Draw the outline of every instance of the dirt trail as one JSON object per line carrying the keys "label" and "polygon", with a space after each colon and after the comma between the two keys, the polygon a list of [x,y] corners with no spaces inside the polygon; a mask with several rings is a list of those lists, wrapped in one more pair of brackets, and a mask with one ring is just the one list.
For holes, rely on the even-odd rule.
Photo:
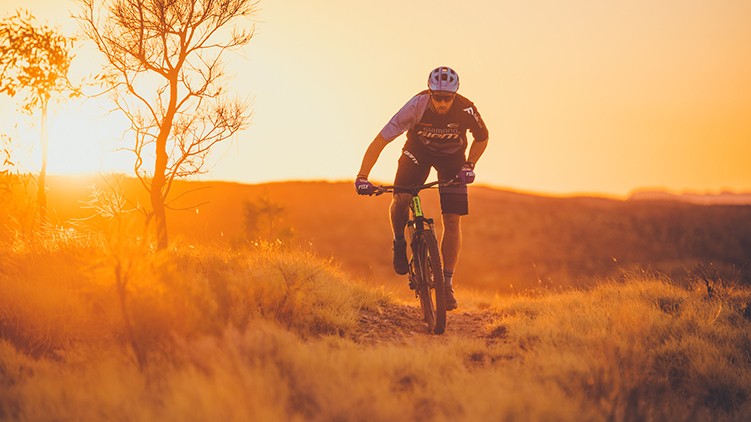
{"label": "dirt trail", "polygon": [[[428,332],[426,323],[422,320],[419,306],[414,306],[396,303],[390,303],[375,311],[368,310],[361,312],[357,330],[353,338],[356,342],[369,344],[378,343],[404,343],[422,339],[434,338]],[[489,310],[479,311],[464,311],[460,308],[447,314],[447,327],[444,336],[485,339],[492,339],[505,338],[506,334],[504,329],[492,329],[491,325],[498,317],[497,313]]]}

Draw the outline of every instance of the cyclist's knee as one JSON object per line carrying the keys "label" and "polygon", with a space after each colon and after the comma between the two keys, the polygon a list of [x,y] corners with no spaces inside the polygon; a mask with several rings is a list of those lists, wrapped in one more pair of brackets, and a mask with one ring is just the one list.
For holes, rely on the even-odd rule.
{"label": "cyclist's knee", "polygon": [[461,215],[457,214],[447,214],[442,215],[444,227],[448,230],[459,230],[461,223]]}
{"label": "cyclist's knee", "polygon": [[395,193],[393,196],[393,204],[401,208],[401,207],[405,207],[408,205],[411,198],[411,194],[407,193]]}

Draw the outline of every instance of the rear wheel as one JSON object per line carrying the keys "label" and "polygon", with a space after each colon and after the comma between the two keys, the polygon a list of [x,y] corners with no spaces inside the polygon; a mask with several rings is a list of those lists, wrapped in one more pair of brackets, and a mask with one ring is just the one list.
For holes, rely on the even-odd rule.
{"label": "rear wheel", "polygon": [[446,324],[446,301],[442,265],[437,241],[432,231],[423,231],[417,240],[415,255],[416,272],[419,282],[417,287],[420,303],[424,318],[431,333],[440,334],[444,332]]}

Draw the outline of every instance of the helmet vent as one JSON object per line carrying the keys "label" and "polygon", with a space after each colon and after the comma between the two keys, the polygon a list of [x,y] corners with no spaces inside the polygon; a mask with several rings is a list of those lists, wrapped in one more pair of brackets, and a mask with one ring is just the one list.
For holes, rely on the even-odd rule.
{"label": "helmet vent", "polygon": [[431,91],[440,91],[457,92],[459,85],[459,81],[458,74],[453,69],[443,66],[437,68],[430,72],[428,80],[428,86]]}

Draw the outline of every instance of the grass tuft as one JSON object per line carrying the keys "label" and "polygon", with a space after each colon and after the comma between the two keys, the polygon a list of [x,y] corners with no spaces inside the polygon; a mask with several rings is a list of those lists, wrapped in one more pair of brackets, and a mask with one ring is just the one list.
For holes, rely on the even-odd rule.
{"label": "grass tuft", "polygon": [[[175,242],[176,247],[160,252],[89,241],[65,243],[66,247],[0,246],[0,420],[375,420],[747,420],[751,415],[751,322],[746,316],[751,290],[728,283],[715,283],[711,297],[703,280],[682,287],[664,278],[639,277],[620,282],[605,282],[589,290],[559,290],[490,298],[472,292],[460,310],[449,315],[449,330],[443,337],[407,332],[413,325],[399,327],[401,315],[388,315],[389,308],[412,315],[384,293],[355,283],[332,262],[306,252],[265,245],[240,250]],[[393,320],[388,327],[406,332],[380,341],[356,342],[363,313],[374,316],[369,321]],[[461,320],[484,322],[451,325]],[[460,327],[472,326],[473,332],[462,332]]]}

